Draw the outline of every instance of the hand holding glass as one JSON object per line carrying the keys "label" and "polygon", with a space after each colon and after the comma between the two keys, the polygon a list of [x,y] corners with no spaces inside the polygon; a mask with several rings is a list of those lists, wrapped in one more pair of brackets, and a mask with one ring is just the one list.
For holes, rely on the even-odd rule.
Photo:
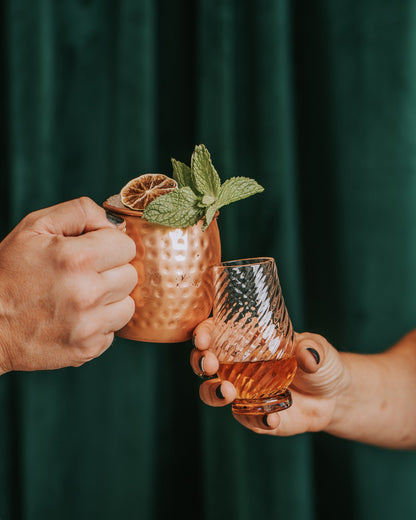
{"label": "hand holding glass", "polygon": [[286,409],[293,403],[288,388],[294,377],[297,365],[294,355],[293,327],[284,302],[274,259],[266,257],[229,261],[216,264],[212,267],[214,288],[214,304],[213,308],[214,330],[213,350],[220,363],[218,374],[220,378],[232,382],[237,391],[237,397],[232,405],[233,412],[240,414],[263,414]]}

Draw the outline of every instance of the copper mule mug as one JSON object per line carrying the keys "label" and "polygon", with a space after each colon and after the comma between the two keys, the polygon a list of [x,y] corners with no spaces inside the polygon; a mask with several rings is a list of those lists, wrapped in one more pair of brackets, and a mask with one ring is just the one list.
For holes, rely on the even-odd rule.
{"label": "copper mule mug", "polygon": [[172,228],[147,222],[142,216],[142,212],[129,209],[122,204],[119,195],[113,195],[102,204],[107,211],[123,218],[126,223],[126,232],[136,243],[136,255],[132,262],[138,273],[138,283],[131,295],[135,302],[136,309],[132,319],[116,334],[121,337],[137,341],[161,343],[175,343],[190,340],[195,327],[210,315],[213,302],[213,287],[210,267],[221,261],[221,244],[216,216],[206,230],[202,231],[202,221],[188,228]]}

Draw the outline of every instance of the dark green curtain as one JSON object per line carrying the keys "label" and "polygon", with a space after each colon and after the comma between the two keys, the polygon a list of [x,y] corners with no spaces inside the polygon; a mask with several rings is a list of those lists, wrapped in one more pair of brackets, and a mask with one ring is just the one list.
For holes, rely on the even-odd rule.
{"label": "dark green curtain", "polygon": [[[341,350],[372,352],[383,350],[416,324],[416,3],[411,0],[332,0],[308,2],[297,0],[4,0],[1,4],[1,229],[3,236],[28,212],[84,194],[100,203],[131,178],[145,172],[171,173],[170,156],[188,163],[194,144],[205,142],[223,179],[236,175],[255,177],[265,188],[265,193],[223,209],[219,220],[225,259],[266,255],[275,256],[288,308],[296,329],[322,333]],[[416,518],[416,453],[383,450],[314,433],[279,439],[253,434],[234,421],[229,409],[210,409],[198,401],[198,381],[187,364],[191,344],[155,345],[116,339],[110,351],[81,368],[48,372],[8,374],[0,378],[0,520],[164,519],[174,517],[198,520],[245,520],[269,518],[299,520],[379,520]]]}

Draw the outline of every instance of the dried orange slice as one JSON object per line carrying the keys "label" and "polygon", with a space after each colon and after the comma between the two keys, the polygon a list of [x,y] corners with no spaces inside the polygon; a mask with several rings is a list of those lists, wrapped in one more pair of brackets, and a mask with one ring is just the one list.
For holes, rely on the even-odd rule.
{"label": "dried orange slice", "polygon": [[175,180],[163,174],[150,174],[144,174],[128,182],[122,189],[120,193],[121,200],[124,205],[131,209],[140,211],[145,209],[147,205],[158,197],[177,189],[178,185]]}

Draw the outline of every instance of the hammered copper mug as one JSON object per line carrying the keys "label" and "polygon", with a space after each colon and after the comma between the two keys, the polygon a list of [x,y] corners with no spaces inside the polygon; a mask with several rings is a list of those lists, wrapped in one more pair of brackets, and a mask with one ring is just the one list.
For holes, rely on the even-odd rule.
{"label": "hammered copper mug", "polygon": [[132,262],[138,273],[138,283],[131,295],[134,299],[136,308],[132,319],[116,334],[121,337],[138,341],[161,343],[175,343],[190,340],[195,327],[210,315],[213,302],[213,287],[210,266],[221,261],[221,246],[217,218],[213,220],[206,230],[202,231],[202,221],[188,228],[172,228],[147,222],[142,216],[142,212],[129,209],[122,204],[119,195],[113,195],[102,204],[106,210],[123,218],[126,223],[126,232],[136,243],[136,255]]}

